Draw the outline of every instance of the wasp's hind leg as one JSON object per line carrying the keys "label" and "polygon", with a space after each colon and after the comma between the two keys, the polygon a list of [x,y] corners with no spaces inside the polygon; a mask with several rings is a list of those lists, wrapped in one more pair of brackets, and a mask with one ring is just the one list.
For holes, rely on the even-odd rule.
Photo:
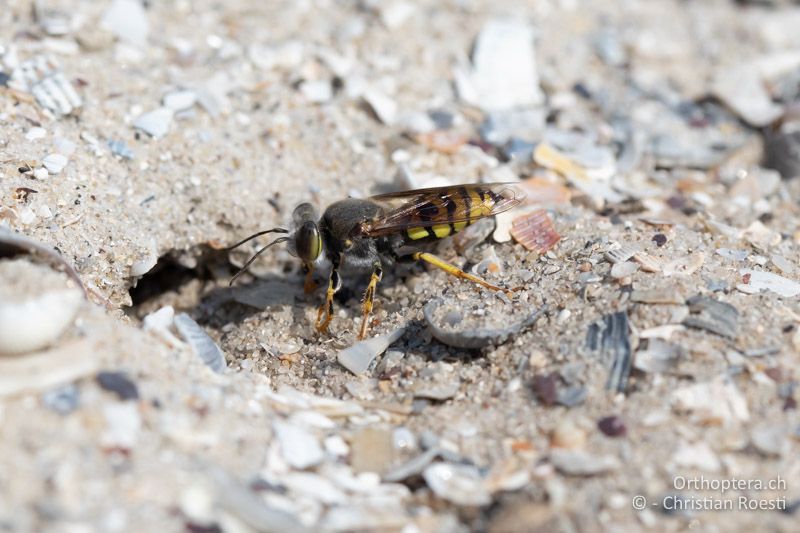
{"label": "wasp's hind leg", "polygon": [[492,284],[477,276],[468,273],[428,252],[417,252],[412,255],[413,259],[423,261],[436,267],[458,278],[471,281],[488,289],[494,291],[503,292],[508,295],[512,295],[514,291],[521,289],[521,287],[513,289],[506,289]]}
{"label": "wasp's hind leg", "polygon": [[373,272],[363,298],[362,307],[363,318],[358,339],[363,339],[366,335],[368,324],[369,316],[372,312],[376,288],[378,283],[382,277],[382,268],[379,262],[373,266]]}
{"label": "wasp's hind leg", "polygon": [[326,295],[326,300],[323,305],[319,307],[316,323],[316,330],[322,333],[327,333],[328,328],[333,316],[333,300],[335,293],[341,288],[341,280],[338,271],[338,265],[333,265],[329,279]]}

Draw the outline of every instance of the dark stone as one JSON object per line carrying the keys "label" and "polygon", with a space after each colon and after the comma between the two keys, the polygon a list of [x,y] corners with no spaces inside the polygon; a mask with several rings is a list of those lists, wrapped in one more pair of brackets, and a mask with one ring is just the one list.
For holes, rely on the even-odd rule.
{"label": "dark stone", "polygon": [[618,437],[626,435],[627,429],[623,420],[618,416],[608,416],[598,420],[598,428],[606,435],[610,437]]}
{"label": "dark stone", "polygon": [[97,374],[96,379],[101,388],[114,393],[122,400],[135,400],[139,398],[138,386],[122,372],[104,371]]}
{"label": "dark stone", "polygon": [[765,148],[764,165],[778,171],[784,179],[788,179],[796,177],[800,177],[800,130],[796,131],[781,133],[767,133],[765,136]]}
{"label": "dark stone", "polygon": [[533,388],[539,400],[546,406],[551,406],[557,403],[558,397],[558,377],[556,373],[551,373],[544,375],[534,375],[532,382]]}

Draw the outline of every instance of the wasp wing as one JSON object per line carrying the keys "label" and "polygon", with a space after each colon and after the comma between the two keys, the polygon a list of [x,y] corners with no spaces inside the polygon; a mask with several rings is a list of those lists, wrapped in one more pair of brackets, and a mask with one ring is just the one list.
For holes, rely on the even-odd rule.
{"label": "wasp wing", "polygon": [[[436,237],[446,236],[482,218],[490,217],[513,208],[524,199],[524,193],[511,183],[491,183],[489,184],[469,184],[404,191],[374,196],[369,199],[387,207],[384,215],[376,220],[366,222],[361,225],[361,233],[371,237],[386,236],[414,228],[449,227],[451,231],[435,232]],[[412,239],[418,238],[412,235]]]}

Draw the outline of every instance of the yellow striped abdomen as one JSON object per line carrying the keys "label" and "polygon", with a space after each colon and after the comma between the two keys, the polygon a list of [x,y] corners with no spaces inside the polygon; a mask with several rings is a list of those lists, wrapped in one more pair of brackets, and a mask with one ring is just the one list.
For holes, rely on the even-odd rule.
{"label": "yellow striped abdomen", "polygon": [[461,186],[440,194],[427,194],[420,197],[417,201],[418,207],[414,215],[414,220],[426,224],[409,228],[405,231],[409,239],[416,240],[427,238],[444,238],[454,234],[480,219],[491,215],[497,200],[498,196],[489,189],[469,188]]}

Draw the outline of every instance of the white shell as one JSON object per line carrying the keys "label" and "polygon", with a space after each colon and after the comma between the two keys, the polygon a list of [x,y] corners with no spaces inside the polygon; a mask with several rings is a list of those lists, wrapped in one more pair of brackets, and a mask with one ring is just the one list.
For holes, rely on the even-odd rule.
{"label": "white shell", "polygon": [[132,123],[134,127],[143,131],[154,138],[158,139],[166,135],[169,131],[173,118],[173,110],[165,107],[161,107],[141,115]]}
{"label": "white shell", "polygon": [[197,94],[193,91],[185,90],[171,92],[165,95],[163,99],[163,105],[168,108],[176,112],[187,110],[194,106],[197,101]]}
{"label": "white shell", "polygon": [[800,294],[800,283],[773,273],[748,269],[743,269],[739,272],[744,276],[749,276],[749,282],[737,284],[737,289],[746,293],[757,293],[763,290],[767,290],[775,293],[783,297],[790,298]]}
{"label": "white shell", "polygon": [[471,506],[480,506],[490,504],[491,496],[481,475],[475,466],[446,463],[434,463],[425,469],[423,476],[429,488],[438,496],[458,505]]}
{"label": "white shell", "polygon": [[33,354],[23,357],[12,357],[0,358],[0,398],[21,393],[38,392],[67,383],[96,372],[101,364],[97,349],[97,343],[88,339],[82,339],[75,342],[67,343],[46,351]]}
{"label": "white shell", "polygon": [[405,333],[405,328],[400,328],[388,334],[375,337],[361,341],[339,352],[337,359],[339,363],[354,374],[360,374],[367,370],[374,359],[382,353]]}
{"label": "white shell", "polygon": [[59,174],[64,168],[68,162],[67,157],[61,154],[56,153],[48,155],[44,158],[42,163],[47,170],[51,174]]}
{"label": "white shell", "polygon": [[181,313],[174,317],[174,324],[177,330],[190,346],[193,352],[209,367],[215,372],[222,373],[227,367],[226,361],[223,352],[209,336],[201,326],[185,313]]}
{"label": "white shell", "polygon": [[279,420],[274,420],[273,427],[277,439],[280,444],[281,453],[286,462],[292,467],[298,469],[304,469],[318,464],[324,459],[324,454],[317,439],[312,433],[301,427]]}
{"label": "white shell", "polygon": [[18,302],[0,301],[0,354],[19,354],[43,349],[57,339],[73,321],[83,301],[82,292],[76,288],[50,291],[38,296]]}
{"label": "white shell", "polygon": [[612,266],[610,273],[613,278],[618,279],[624,278],[629,276],[636,272],[639,268],[639,264],[629,261],[622,262],[616,263]]}

